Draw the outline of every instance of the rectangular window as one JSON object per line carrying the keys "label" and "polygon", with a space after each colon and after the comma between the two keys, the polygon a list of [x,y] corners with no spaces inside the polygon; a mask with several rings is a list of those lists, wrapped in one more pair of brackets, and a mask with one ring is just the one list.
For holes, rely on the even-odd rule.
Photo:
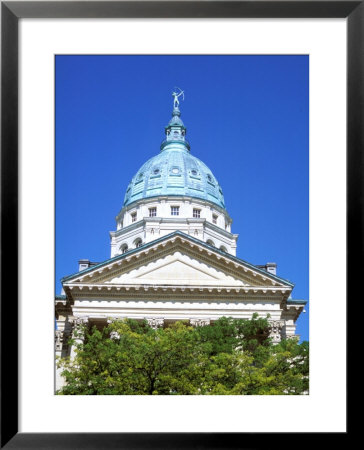
{"label": "rectangular window", "polygon": [[152,207],[154,208],[149,208],[149,217],[155,217],[156,215],[156,207]]}
{"label": "rectangular window", "polygon": [[218,224],[217,223],[218,216],[214,214],[213,213],[212,220],[214,224]]}
{"label": "rectangular window", "polygon": [[171,215],[174,216],[178,216],[179,214],[179,206],[171,206]]}
{"label": "rectangular window", "polygon": [[137,218],[137,213],[135,212],[131,214],[131,218],[132,222],[136,222]]}
{"label": "rectangular window", "polygon": [[200,218],[200,214],[201,210],[199,209],[193,209],[193,217],[196,218]]}

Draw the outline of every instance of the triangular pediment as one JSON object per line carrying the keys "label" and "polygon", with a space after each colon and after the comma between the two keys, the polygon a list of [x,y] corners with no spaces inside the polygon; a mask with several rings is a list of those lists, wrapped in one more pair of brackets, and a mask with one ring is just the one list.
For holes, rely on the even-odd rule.
{"label": "triangular pediment", "polygon": [[287,281],[266,272],[246,262],[212,247],[203,242],[179,232],[175,232],[169,235],[149,243],[139,248],[113,258],[62,280],[64,287],[79,286],[106,286],[109,290],[112,286],[118,289],[124,286],[151,286],[155,288],[167,286],[197,286],[202,288],[217,287],[245,288],[274,289],[292,290],[293,285]]}
{"label": "triangular pediment", "polygon": [[131,270],[120,274],[104,282],[117,285],[120,284],[144,284],[179,285],[219,285],[242,286],[246,284],[241,280],[224,271],[204,262],[192,257],[184,252],[177,251],[163,257],[155,259]]}

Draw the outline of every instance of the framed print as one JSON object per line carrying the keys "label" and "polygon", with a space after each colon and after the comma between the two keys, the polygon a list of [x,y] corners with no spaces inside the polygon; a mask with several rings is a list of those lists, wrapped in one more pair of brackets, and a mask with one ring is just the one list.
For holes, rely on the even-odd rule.
{"label": "framed print", "polygon": [[[359,258],[362,240],[362,101],[363,5],[361,1],[217,2],[171,1],[155,2],[8,2],[2,2],[2,106],[1,397],[1,445],[6,448],[242,448],[279,435],[280,444],[292,431],[308,439],[311,433],[335,432],[346,438],[346,307],[362,265]],[[306,317],[303,332],[311,341],[310,391],[293,397],[272,389],[273,395],[237,395],[225,390],[202,396],[192,389],[181,396],[176,383],[161,394],[153,387],[143,395],[130,395],[132,391],[89,391],[87,396],[76,390],[69,395],[55,395],[51,363],[54,353],[54,290],[56,294],[56,352],[63,356],[80,342],[70,327],[71,347],[62,346],[67,326],[87,317],[88,322],[100,329],[116,318],[133,316],[156,333],[187,317],[192,329],[218,322],[220,306],[206,302],[214,288],[223,290],[225,311],[238,311],[229,298],[234,271],[234,290],[242,296],[250,290],[246,277],[260,279],[253,291],[257,302],[249,303],[250,312],[261,304],[276,318],[269,325],[271,339],[300,335],[293,324],[311,301],[310,331]],[[224,204],[225,192],[244,190],[279,178],[281,204],[270,191],[268,204],[255,192],[244,206],[242,196],[234,217],[258,216],[257,224],[241,237],[257,251],[267,233],[293,253],[308,244],[308,219],[310,223],[310,291],[295,300],[290,282],[268,261],[254,261],[255,266],[236,256],[236,237]],[[98,239],[93,227],[105,213],[104,205],[89,186],[113,185],[120,178],[112,209],[122,194],[115,229],[110,233],[111,255],[96,263],[83,259],[73,275],[59,257],[61,252],[81,258]],[[173,108],[158,155],[140,153],[130,138],[128,154],[115,158],[105,147],[116,148],[121,135],[113,135],[119,119],[147,149],[152,131],[148,124],[148,113],[161,118],[164,90]],[[250,156],[261,173],[247,174],[237,183],[217,183],[223,170],[231,174],[231,180],[239,180],[239,152],[233,143],[242,138],[249,146],[253,135],[262,157]],[[212,150],[214,128],[221,132],[220,152],[206,151],[198,161],[186,138],[186,127],[207,127],[201,135]],[[196,280],[203,280],[207,292],[194,293],[198,312],[187,316],[177,301]],[[204,107],[190,113],[195,125],[183,116],[190,92]],[[174,298],[170,309],[153,298],[159,289]],[[72,242],[67,227],[76,215],[83,216]],[[298,258],[283,266],[305,278]],[[142,310],[133,300],[131,291],[144,289]],[[302,178],[307,196],[295,197],[294,190]],[[242,109],[250,130],[244,134],[240,116]],[[213,165],[221,153],[225,156],[215,174]],[[166,269],[166,262],[178,272],[180,281]],[[180,246],[187,242],[192,251],[180,254]],[[300,159],[300,144],[311,152]],[[335,360],[334,377],[329,376],[329,366]],[[119,272],[128,263],[135,272]],[[283,223],[268,221],[279,213]],[[233,273],[221,271],[223,260]],[[191,147],[200,138],[191,132]],[[257,420],[260,411],[275,411]],[[119,84],[130,92],[119,96]],[[128,280],[126,293],[118,280]],[[75,306],[71,312],[66,312],[68,300]],[[98,169],[110,175],[101,179]],[[175,78],[178,86],[166,86]],[[265,111],[262,105],[270,102],[271,108]],[[297,242],[287,239],[291,231]],[[325,344],[335,338],[335,347]],[[280,302],[273,301],[278,289]],[[160,210],[168,215],[160,221]],[[281,129],[281,141],[274,133]],[[275,153],[265,152],[269,145]]]}

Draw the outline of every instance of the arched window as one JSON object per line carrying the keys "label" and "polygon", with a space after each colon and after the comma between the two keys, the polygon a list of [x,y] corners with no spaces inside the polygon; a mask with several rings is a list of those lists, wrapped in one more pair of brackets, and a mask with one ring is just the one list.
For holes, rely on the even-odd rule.
{"label": "arched window", "polygon": [[222,246],[220,248],[221,251],[226,252],[227,252],[227,251],[226,247]]}
{"label": "arched window", "polygon": [[137,248],[141,246],[142,244],[142,240],[141,238],[137,238],[134,242],[135,248]]}
{"label": "arched window", "polygon": [[212,246],[215,247],[215,245],[213,241],[209,239],[209,240],[206,241],[207,244]]}
{"label": "arched window", "polygon": [[125,253],[128,249],[128,245],[125,243],[121,245],[120,248],[121,253]]}

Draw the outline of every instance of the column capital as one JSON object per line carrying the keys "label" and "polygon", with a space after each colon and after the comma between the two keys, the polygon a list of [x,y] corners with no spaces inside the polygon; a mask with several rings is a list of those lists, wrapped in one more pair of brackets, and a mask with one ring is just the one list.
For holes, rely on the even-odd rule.
{"label": "column capital", "polygon": [[64,335],[63,331],[59,330],[55,330],[55,351],[58,352],[62,351],[62,348],[64,340]]}
{"label": "column capital", "polygon": [[82,324],[87,324],[89,320],[89,317],[87,316],[83,316],[79,317],[73,317],[69,318],[69,322],[73,324],[73,326],[84,325]]}
{"label": "column capital", "polygon": [[201,319],[190,319],[190,324],[194,327],[201,326],[205,326],[210,325],[211,320],[209,319],[205,319],[199,318]]}
{"label": "column capital", "polygon": [[282,336],[282,329],[285,325],[285,321],[283,320],[272,320],[274,321],[269,321],[269,332],[270,330],[269,337],[273,339],[272,340],[273,343],[279,343],[281,340]]}
{"label": "column capital", "polygon": [[146,318],[147,321],[149,326],[154,329],[156,329],[160,327],[163,327],[164,323],[164,318]]}

